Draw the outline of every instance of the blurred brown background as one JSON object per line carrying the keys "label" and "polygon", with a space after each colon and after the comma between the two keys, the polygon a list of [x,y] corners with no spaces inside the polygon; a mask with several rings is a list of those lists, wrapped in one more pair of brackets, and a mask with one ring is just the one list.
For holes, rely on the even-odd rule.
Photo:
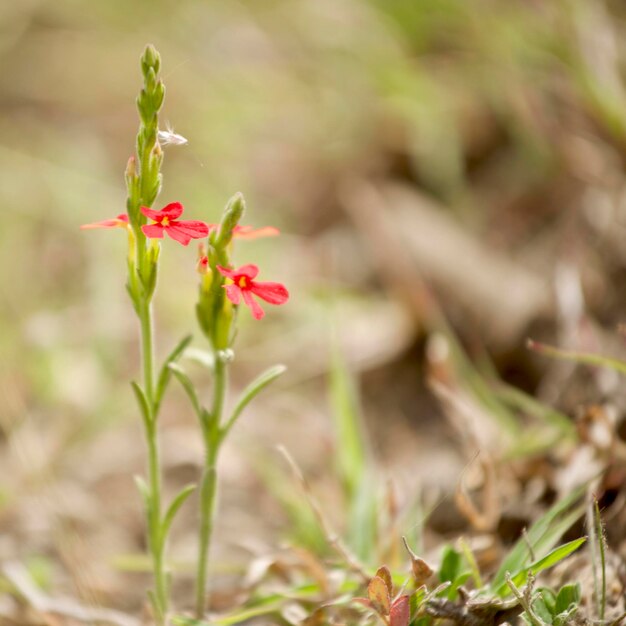
{"label": "blurred brown background", "polygon": [[[128,382],[138,371],[137,327],[124,288],[124,236],[119,232],[79,232],[79,224],[114,216],[124,210],[123,170],[134,143],[140,52],[149,41],[161,51],[167,94],[162,119],[190,141],[186,147],[165,147],[164,186],[158,205],[181,200],[189,218],[216,221],[226,200],[238,190],[248,199],[247,224],[279,226],[282,238],[238,244],[237,260],[260,264],[263,278],[287,283],[293,299],[257,324],[244,311],[237,346],[236,385],[275,361],[287,364],[290,373],[246,415],[224,460],[222,526],[215,552],[227,564],[278,542],[286,522],[267,485],[267,472],[285,472],[273,444],[283,442],[310,472],[323,472],[331,440],[325,378],[333,336],[364,383],[361,402],[377,460],[404,486],[450,487],[466,462],[424,381],[428,351],[436,363],[441,345],[427,337],[439,327],[441,310],[471,355],[490,354],[501,377],[568,409],[616,390],[611,379],[581,387],[545,382],[545,364],[524,352],[523,341],[528,334],[583,349],[621,349],[612,333],[624,310],[626,195],[625,13],[623,2],[575,0],[349,0],[151,1],[7,0],[0,3],[0,280],[0,560],[20,558],[53,573],[81,595],[135,608],[142,598],[142,583],[127,598],[124,580],[136,581],[142,548],[142,516],[130,476],[143,468],[143,442]],[[159,355],[163,356],[179,337],[194,328],[195,252],[165,240],[157,309]],[[171,485],[194,479],[201,452],[195,425],[179,389],[174,389],[164,415],[164,446]],[[182,521],[173,547],[182,570],[194,554],[194,540]],[[206,375],[198,368],[193,375],[206,386]]]}

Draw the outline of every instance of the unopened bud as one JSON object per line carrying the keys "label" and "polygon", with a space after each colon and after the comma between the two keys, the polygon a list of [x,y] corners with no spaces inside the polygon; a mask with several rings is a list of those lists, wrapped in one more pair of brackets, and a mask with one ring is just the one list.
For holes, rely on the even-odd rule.
{"label": "unopened bud", "polygon": [[147,45],[141,58],[142,72],[147,75],[148,70],[151,69],[157,74],[160,70],[160,66],[161,62],[160,55],[156,49],[152,44]]}
{"label": "unopened bud", "polygon": [[155,89],[157,81],[155,72],[153,68],[149,67],[147,71],[144,72],[145,86],[147,92],[152,93]]}
{"label": "unopened bud", "polygon": [[230,242],[232,238],[233,229],[237,226],[245,211],[245,201],[242,194],[238,192],[230,199],[224,211],[217,239],[215,243],[216,247],[225,248]]}
{"label": "unopened bud", "polygon": [[165,88],[164,84],[162,80],[158,80],[158,81],[154,87],[152,95],[152,104],[154,112],[158,112],[161,107],[163,103],[165,92]]}
{"label": "unopened bud", "polygon": [[205,275],[211,272],[209,264],[208,257],[207,256],[203,256],[198,259],[196,267],[197,272],[202,275]]}
{"label": "unopened bud", "polygon": [[125,172],[126,179],[133,179],[136,175],[136,157],[133,155],[131,155],[128,160]]}

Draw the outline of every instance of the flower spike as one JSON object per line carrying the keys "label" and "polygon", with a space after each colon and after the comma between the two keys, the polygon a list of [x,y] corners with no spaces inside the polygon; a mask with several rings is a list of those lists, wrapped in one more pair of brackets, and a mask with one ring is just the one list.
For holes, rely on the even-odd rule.
{"label": "flower spike", "polygon": [[165,231],[171,238],[185,246],[189,244],[190,240],[202,238],[208,235],[209,231],[208,225],[204,222],[192,220],[178,220],[183,211],[183,206],[178,201],[167,205],[159,211],[154,210],[144,206],[141,207],[141,213],[155,222],[152,224],[146,224],[141,227],[142,231],[146,237],[154,239],[163,239]]}
{"label": "flower spike", "polygon": [[129,217],[125,214],[119,214],[116,218],[104,220],[92,223],[84,224],[79,227],[82,229],[99,229],[104,228],[104,229],[120,227],[123,228],[129,228]]}
{"label": "flower spike", "polygon": [[218,265],[217,268],[222,275],[228,279],[224,287],[228,298],[233,304],[238,305],[242,297],[244,302],[250,309],[254,318],[258,320],[264,316],[264,311],[252,296],[254,295],[270,304],[279,305],[288,301],[289,293],[285,286],[280,283],[272,282],[258,282],[254,280],[259,272],[258,266],[251,264],[246,264],[237,269],[231,270]]}

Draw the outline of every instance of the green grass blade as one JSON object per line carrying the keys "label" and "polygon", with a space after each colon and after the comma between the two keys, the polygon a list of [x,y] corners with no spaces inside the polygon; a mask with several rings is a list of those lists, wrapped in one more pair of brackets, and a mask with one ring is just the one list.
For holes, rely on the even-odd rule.
{"label": "green grass blade", "polygon": [[557,348],[553,346],[536,342],[530,339],[526,342],[528,348],[540,354],[554,358],[599,367],[605,367],[613,370],[621,374],[626,375],[626,362],[621,360],[599,354],[565,350]]}
{"label": "green grass blade", "polygon": [[[527,581],[529,574],[535,575],[559,563],[581,547],[585,542],[587,538],[583,537],[564,544],[556,548],[550,552],[544,557],[532,563],[532,564],[511,576],[511,581],[518,587],[523,586]],[[497,590],[497,594],[502,596],[507,595],[512,592],[506,582]]]}
{"label": "green grass blade", "polygon": [[333,354],[330,371],[330,398],[336,436],[336,460],[343,483],[349,495],[354,496],[359,490],[360,477],[366,472],[367,454],[358,399],[356,385],[339,350],[335,349]]}
{"label": "green grass blade", "polygon": [[572,421],[568,416],[553,408],[544,404],[532,396],[519,389],[505,383],[498,383],[495,392],[497,397],[508,405],[536,419],[541,422],[552,426],[569,439],[574,439],[576,434],[576,430]]}
{"label": "green grass blade", "polygon": [[554,547],[562,535],[582,514],[584,510],[584,505],[580,505],[572,509],[577,500],[583,495],[586,485],[575,490],[570,494],[556,503],[537,520],[529,529],[525,537],[520,538],[503,561],[495,575],[490,586],[493,592],[497,592],[505,583],[505,576],[508,571],[513,575],[524,568],[529,557],[528,542],[532,547],[535,553],[541,558],[547,552]]}

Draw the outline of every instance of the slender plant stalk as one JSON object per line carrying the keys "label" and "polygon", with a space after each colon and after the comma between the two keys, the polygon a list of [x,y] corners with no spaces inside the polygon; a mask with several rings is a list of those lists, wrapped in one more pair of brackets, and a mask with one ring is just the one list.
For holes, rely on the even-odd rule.
{"label": "slender plant stalk", "polygon": [[227,365],[216,353],[214,379],[213,403],[209,418],[203,429],[205,449],[205,468],[203,474],[200,503],[199,553],[197,566],[196,589],[196,616],[201,619],[208,607],[208,596],[207,577],[210,543],[213,530],[213,522],[217,489],[217,461],[222,441],[221,430],[222,417],[228,382]]}
{"label": "slender plant stalk", "polygon": [[161,471],[158,436],[156,425],[156,419],[154,389],[154,371],[152,310],[150,302],[142,302],[139,314],[141,329],[141,346],[144,389],[149,411],[148,417],[145,421],[148,452],[148,469],[150,504],[147,514],[148,543],[152,558],[155,588],[154,592],[155,610],[158,623],[163,623],[168,607],[167,576],[164,566],[164,554],[165,542],[161,535]]}
{"label": "slender plant stalk", "polygon": [[198,321],[203,332],[211,344],[213,355],[213,393],[210,411],[201,405],[192,382],[181,368],[176,365],[169,367],[184,387],[200,420],[205,451],[205,459],[200,490],[200,520],[196,586],[196,617],[202,620],[208,608],[208,568],[210,547],[217,496],[217,464],[221,445],[245,408],[257,394],[285,371],[284,366],[276,366],[263,373],[250,383],[242,393],[229,416],[223,415],[228,389],[228,367],[234,355],[231,348],[235,334],[233,330],[235,311],[232,304],[225,296],[225,278],[218,269],[230,266],[231,244],[235,230],[245,210],[245,203],[242,195],[238,192],[229,201],[224,211],[219,228],[209,234],[205,257],[205,247],[201,246],[198,268],[202,276],[196,309]]}
{"label": "slender plant stalk", "polygon": [[143,416],[147,446],[148,484],[139,482],[145,502],[148,546],[153,563],[154,591],[150,593],[156,621],[159,626],[165,623],[168,607],[168,583],[164,559],[166,539],[162,518],[162,485],[157,423],[159,399],[155,387],[154,341],[153,337],[152,300],[156,285],[159,244],[148,243],[141,227],[147,222],[141,211],[142,206],[151,207],[161,189],[161,167],[163,156],[158,140],[158,113],[162,105],[165,91],[162,81],[158,77],[161,62],[158,52],[151,46],[147,46],[141,59],[141,64],[144,84],[137,100],[140,122],[136,146],[136,154],[129,159],[125,175],[128,192],[127,207],[131,235],[129,239],[128,280],[127,288],[140,324],[143,388],[134,385]]}

